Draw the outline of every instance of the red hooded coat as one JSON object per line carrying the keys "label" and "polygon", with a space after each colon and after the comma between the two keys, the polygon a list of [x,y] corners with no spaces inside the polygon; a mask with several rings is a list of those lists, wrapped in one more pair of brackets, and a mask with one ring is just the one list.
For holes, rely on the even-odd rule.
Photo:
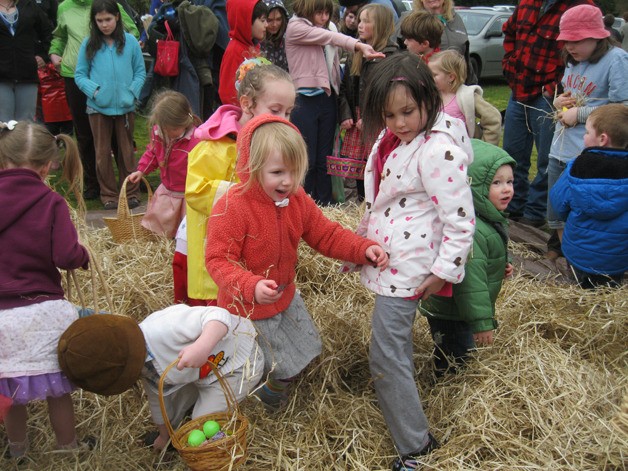
{"label": "red hooded coat", "polygon": [[229,33],[230,41],[226,49],[221,63],[219,81],[219,95],[223,104],[238,105],[237,96],[237,92],[235,88],[236,74],[238,67],[243,61],[259,54],[259,45],[254,44],[252,36],[253,10],[258,0],[228,0],[226,5],[228,21],[231,29]]}

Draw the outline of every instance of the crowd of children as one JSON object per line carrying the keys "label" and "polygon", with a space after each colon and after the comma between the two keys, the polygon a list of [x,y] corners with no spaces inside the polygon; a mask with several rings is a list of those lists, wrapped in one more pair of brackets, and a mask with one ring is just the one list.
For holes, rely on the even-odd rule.
{"label": "crowd of children", "polygon": [[[193,418],[227,408],[215,376],[204,366],[211,360],[241,400],[253,395],[272,413],[288,404],[290,384],[322,353],[322,340],[295,282],[298,246],[301,240],[324,255],[344,261],[343,271],[359,271],[362,284],[374,293],[369,365],[377,400],[398,455],[392,471],[417,470],[422,457],[441,445],[430,430],[415,379],[412,332],[417,310],[427,318],[434,345],[434,372],[437,377],[463,367],[475,345],[491,345],[498,325],[495,304],[503,282],[514,270],[509,260],[507,208],[512,199],[515,161],[500,147],[501,114],[483,99],[481,87],[464,85],[469,72],[463,54],[439,48],[444,25],[431,13],[420,11],[405,16],[399,28],[408,51],[400,51],[394,36],[394,16],[388,8],[375,3],[347,10],[341,27],[356,37],[336,31],[331,22],[332,0],[294,0],[291,18],[280,0],[233,0],[226,2],[231,38],[220,73],[220,94],[223,104],[202,124],[186,97],[177,91],[161,91],[152,102],[149,143],[136,167],[133,149],[134,108],[146,75],[139,45],[132,35],[123,31],[122,17],[114,0],[94,0],[90,13],[90,33],[79,48],[73,80],[86,98],[86,110],[94,140],[99,194],[106,208],[117,206],[117,187],[111,159],[111,142],[115,134],[120,179],[129,178],[129,205],[135,205],[141,178],[159,168],[161,181],[141,223],[152,232],[176,241],[173,265],[174,303],[138,322],[108,313],[79,318],[76,308],[65,300],[58,269],[88,268],[90,255],[80,243],[65,201],[44,183],[55,164],[82,204],[83,168],[76,143],[67,135],[53,135],[42,126],[28,121],[0,123],[0,199],[6,211],[0,227],[0,393],[12,401],[4,420],[10,456],[17,459],[28,453],[27,403],[46,399],[58,450],[75,450],[82,445],[75,432],[71,392],[78,387],[102,395],[121,394],[141,378],[156,431],[143,441],[161,451],[170,440],[159,402],[157,381],[172,362],[177,363],[164,388],[165,409],[171,423],[179,424],[190,409]],[[628,69],[628,54],[607,41],[608,33],[597,23],[597,8],[585,4],[566,11],[560,26],[568,65],[556,100],[556,131],[550,157],[550,228],[560,230],[563,251],[581,287],[621,286],[628,263],[625,247],[628,236],[628,96],[620,83]],[[367,161],[359,194],[364,201],[363,216],[355,229],[328,220],[319,207],[332,203],[326,164],[338,125],[345,133],[340,156]],[[340,67],[339,47],[350,52],[343,72]]]}

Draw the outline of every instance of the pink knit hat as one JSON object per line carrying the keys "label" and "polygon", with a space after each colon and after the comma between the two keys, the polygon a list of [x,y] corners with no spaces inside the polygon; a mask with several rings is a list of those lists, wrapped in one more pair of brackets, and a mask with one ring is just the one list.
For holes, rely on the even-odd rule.
{"label": "pink knit hat", "polygon": [[578,41],[589,38],[598,39],[606,38],[610,36],[610,32],[604,28],[602,13],[597,7],[588,4],[576,6],[567,10],[562,16],[560,20],[560,33],[557,40],[564,41]]}

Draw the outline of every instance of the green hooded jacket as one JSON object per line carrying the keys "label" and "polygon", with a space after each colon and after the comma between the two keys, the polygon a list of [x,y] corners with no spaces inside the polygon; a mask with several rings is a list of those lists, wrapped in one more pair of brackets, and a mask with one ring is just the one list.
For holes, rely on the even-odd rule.
{"label": "green hooded jacket", "polygon": [[[51,54],[55,54],[62,57],[60,75],[64,77],[73,78],[80,48],[83,40],[89,36],[90,26],[90,13],[92,0],[65,0],[58,6],[57,19],[57,26],[53,32],[53,37],[49,52]],[[118,5],[125,30],[139,39],[139,33],[133,21],[128,15],[122,7]]]}
{"label": "green hooded jacket", "polygon": [[507,246],[507,220],[504,213],[500,212],[488,199],[489,189],[497,169],[506,163],[515,167],[515,161],[502,149],[497,146],[472,138],[474,160],[468,169],[476,216],[476,231],[474,236],[473,249],[465,266],[465,277],[461,283],[453,285],[453,297],[432,296],[426,301],[421,301],[420,312],[427,317],[432,316],[441,319],[467,322],[474,333],[489,331],[497,327],[495,316],[495,303],[501,288],[508,259]]}

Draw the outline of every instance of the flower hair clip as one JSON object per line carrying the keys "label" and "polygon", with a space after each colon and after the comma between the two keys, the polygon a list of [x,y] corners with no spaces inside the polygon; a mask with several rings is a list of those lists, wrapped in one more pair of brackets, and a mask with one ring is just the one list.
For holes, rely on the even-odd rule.
{"label": "flower hair clip", "polygon": [[19,123],[18,122],[14,120],[11,120],[7,122],[2,122],[0,123],[4,125],[4,127],[10,131],[14,130],[15,126]]}
{"label": "flower hair clip", "polygon": [[236,91],[239,91],[240,84],[247,74],[249,72],[256,67],[262,65],[271,65],[271,62],[265,58],[261,57],[254,57],[256,58],[247,59],[241,63],[237,70],[236,75],[236,80],[235,85]]}

